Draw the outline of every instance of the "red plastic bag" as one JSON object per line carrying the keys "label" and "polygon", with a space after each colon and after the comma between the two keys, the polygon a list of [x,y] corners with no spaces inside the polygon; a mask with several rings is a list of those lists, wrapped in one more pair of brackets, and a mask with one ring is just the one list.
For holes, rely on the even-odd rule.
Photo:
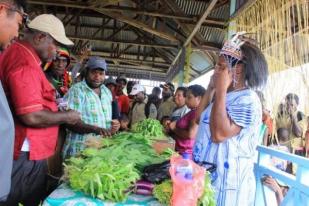
{"label": "red plastic bag", "polygon": [[171,159],[171,166],[169,170],[171,177],[173,185],[173,192],[171,201],[171,205],[174,206],[196,206],[199,198],[202,196],[204,189],[205,169],[202,167],[196,164],[191,160],[189,160],[193,170],[192,179],[193,180],[187,180],[176,175],[176,166],[179,162],[183,160],[181,156],[173,156]]}

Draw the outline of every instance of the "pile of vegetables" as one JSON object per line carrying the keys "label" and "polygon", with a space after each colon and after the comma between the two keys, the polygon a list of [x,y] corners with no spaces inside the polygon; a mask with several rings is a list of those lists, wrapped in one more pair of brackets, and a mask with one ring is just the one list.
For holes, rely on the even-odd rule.
{"label": "pile of vegetables", "polygon": [[[170,180],[166,180],[160,184],[156,185],[155,186],[153,190],[153,194],[156,199],[162,204],[167,206],[171,205],[171,201],[173,189],[172,181]],[[209,175],[209,173],[206,173],[205,178],[205,182],[203,194],[199,201],[198,205],[201,206],[215,206],[216,204],[214,197],[214,191],[211,185],[211,181]]]}
{"label": "pile of vegetables", "polygon": [[211,182],[210,174],[207,171],[205,175],[204,186],[204,190],[202,196],[199,200],[199,205],[202,206],[215,206],[216,204],[215,197],[215,193],[212,187]]}
{"label": "pile of vegetables", "polygon": [[173,192],[172,185],[172,181],[170,180],[166,180],[159,184],[155,185],[154,189],[153,190],[153,194],[156,199],[162,204],[167,206],[171,204],[170,203],[172,195],[172,190]]}
{"label": "pile of vegetables", "polygon": [[148,118],[150,119],[146,119],[137,123],[132,126],[132,131],[135,132],[143,134],[146,137],[154,139],[161,139],[164,137],[165,137],[163,130],[163,126],[161,124],[158,120],[152,119]]}
{"label": "pile of vegetables", "polygon": [[[90,147],[85,149],[80,156],[70,158],[65,165],[65,173],[69,183],[73,190],[81,191],[93,197],[97,197],[101,199],[117,202],[125,200],[136,180],[140,179],[141,171],[144,167],[148,165],[162,162],[169,158],[174,151],[167,151],[160,155],[156,153],[152,146],[152,140],[146,135],[139,133],[132,133],[125,132],[114,135],[111,139],[101,138],[95,140],[96,148]],[[88,145],[94,144],[88,142]]]}
{"label": "pile of vegetables", "polygon": [[127,191],[135,181],[139,179],[139,175],[133,165],[134,164],[130,164],[114,163],[110,161],[104,161],[101,157],[89,156],[90,157],[78,158],[71,158],[67,166],[66,165],[66,170],[68,173],[70,185],[73,190],[81,191],[93,197],[97,197],[104,200],[118,201],[122,201],[126,199],[130,191]]}

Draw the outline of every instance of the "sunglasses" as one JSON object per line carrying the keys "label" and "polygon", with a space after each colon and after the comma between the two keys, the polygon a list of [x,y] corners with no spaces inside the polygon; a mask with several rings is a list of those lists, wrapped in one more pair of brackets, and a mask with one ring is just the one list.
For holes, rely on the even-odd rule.
{"label": "sunglasses", "polygon": [[11,11],[16,12],[20,14],[22,18],[22,21],[23,25],[27,25],[30,21],[29,19],[29,15],[26,13],[10,5],[3,3],[0,4],[1,5],[2,5],[7,9]]}

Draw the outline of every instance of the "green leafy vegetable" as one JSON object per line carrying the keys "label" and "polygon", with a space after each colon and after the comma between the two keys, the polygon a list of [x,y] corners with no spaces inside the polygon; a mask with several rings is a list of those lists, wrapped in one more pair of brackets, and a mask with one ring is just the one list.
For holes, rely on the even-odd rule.
{"label": "green leafy vegetable", "polygon": [[163,126],[161,124],[158,120],[152,119],[149,118],[137,123],[132,126],[132,130],[133,132],[140,133],[145,136],[154,139],[161,139],[165,137],[163,130]]}
{"label": "green leafy vegetable", "polygon": [[161,155],[156,153],[152,146],[152,141],[144,135],[140,133],[132,133],[124,132],[116,135],[110,139],[102,138],[100,146],[101,148],[85,148],[79,157],[73,157],[68,160],[65,165],[65,172],[67,175],[69,183],[72,189],[81,191],[93,197],[116,202],[123,201],[131,191],[129,190],[140,177],[140,172],[144,167],[148,165],[162,162],[169,158],[174,151],[167,150]]}
{"label": "green leafy vegetable", "polygon": [[[153,192],[154,197],[162,204],[165,205],[171,205],[171,201],[173,189],[172,181],[170,180],[166,180],[160,184],[156,185],[155,186]],[[203,194],[198,203],[199,206],[215,206],[216,204],[214,197],[215,194],[211,184],[209,173],[207,172],[205,175],[205,182]]]}
{"label": "green leafy vegetable", "polygon": [[206,172],[205,176],[204,189],[202,197],[199,200],[199,206],[215,206],[216,204],[215,197],[215,193],[212,187],[211,182],[210,176],[209,172]]}
{"label": "green leafy vegetable", "polygon": [[[71,158],[66,166],[65,166],[68,174],[70,185],[73,190],[78,190],[90,195],[93,197],[97,197],[104,200],[109,200],[118,202],[125,200],[129,192],[128,190],[135,182],[140,177],[132,164],[128,164],[126,165],[119,163],[118,164],[110,161],[103,161],[101,157],[92,156],[94,154],[94,150],[91,150],[91,156],[85,158]],[[85,153],[89,154],[90,149]]]}
{"label": "green leafy vegetable", "polygon": [[153,190],[153,194],[154,196],[161,204],[169,206],[170,205],[171,205],[172,189],[172,181],[170,180],[166,180],[161,183],[162,184],[155,185],[154,189]]}

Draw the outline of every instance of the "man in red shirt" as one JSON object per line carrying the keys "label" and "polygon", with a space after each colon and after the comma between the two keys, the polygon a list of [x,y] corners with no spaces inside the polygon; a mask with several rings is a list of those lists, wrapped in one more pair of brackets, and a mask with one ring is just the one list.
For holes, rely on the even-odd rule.
{"label": "man in red shirt", "polygon": [[0,205],[11,206],[18,205],[19,202],[26,206],[36,206],[44,196],[47,167],[46,159],[54,154],[58,133],[58,125],[63,123],[70,124],[74,124],[81,119],[78,112],[72,111],[58,112],[57,106],[55,100],[55,90],[48,81],[45,76],[41,67],[42,61],[47,61],[54,58],[56,53],[56,46],[59,44],[70,45],[74,44],[66,37],[63,24],[59,19],[52,15],[43,14],[37,17],[30,22],[27,29],[24,34],[24,39],[13,44],[4,52],[0,58],[0,78],[14,117],[15,127],[14,160],[13,164],[11,190],[7,200]]}
{"label": "man in red shirt", "polygon": [[118,106],[119,108],[120,114],[124,114],[128,115],[130,107],[130,100],[128,96],[124,94],[124,92],[123,91],[127,83],[125,76],[121,76],[116,79],[117,87],[117,96],[116,98],[118,102]]}

